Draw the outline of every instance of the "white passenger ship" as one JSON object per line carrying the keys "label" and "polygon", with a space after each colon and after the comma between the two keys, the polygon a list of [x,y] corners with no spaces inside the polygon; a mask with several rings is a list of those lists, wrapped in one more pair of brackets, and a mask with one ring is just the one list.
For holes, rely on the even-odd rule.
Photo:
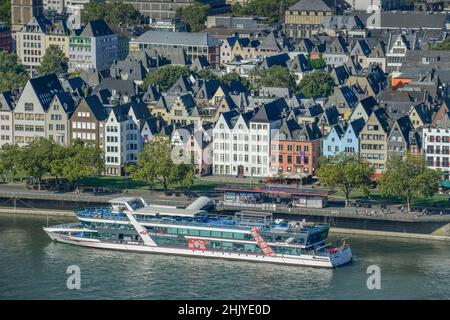
{"label": "white passenger ship", "polygon": [[332,268],[346,264],[352,260],[352,252],[349,246],[343,242],[337,247],[326,243],[329,229],[329,224],[311,225],[304,222],[289,222],[282,220],[272,221],[272,213],[248,212],[237,212],[234,216],[220,216],[208,214],[204,208],[212,202],[208,197],[200,197],[184,209],[170,206],[149,205],[142,198],[122,197],[110,200],[111,206],[107,208],[87,208],[76,211],[79,223],[45,227],[44,231],[54,240],[65,243],[89,247],[151,253],[156,253],[237,260]]}

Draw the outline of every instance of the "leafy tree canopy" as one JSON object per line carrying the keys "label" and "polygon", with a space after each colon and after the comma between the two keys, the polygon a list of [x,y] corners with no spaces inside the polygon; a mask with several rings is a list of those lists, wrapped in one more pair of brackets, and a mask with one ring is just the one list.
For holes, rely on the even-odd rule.
{"label": "leafy tree canopy", "polygon": [[[268,23],[272,23],[277,21],[279,17],[280,9],[280,0],[249,0],[243,4],[238,3],[232,6],[232,14],[235,16],[259,16],[266,17]],[[295,3],[299,0],[284,0],[284,10]]]}
{"label": "leafy tree canopy", "polygon": [[321,55],[319,59],[308,59],[310,64],[313,69],[322,69],[326,66],[326,62],[324,60],[322,56]]}
{"label": "leafy tree canopy", "polygon": [[26,71],[23,66],[19,64],[17,55],[14,53],[9,53],[4,51],[0,51],[0,92],[16,89],[20,87],[24,87],[28,79],[28,75]]}
{"label": "leafy tree canopy", "polygon": [[345,194],[346,206],[348,205],[350,192],[354,189],[358,188],[362,191],[367,194],[369,193],[369,188],[374,171],[365,160],[359,159],[356,155],[342,153],[335,156],[320,159],[319,167],[316,173],[317,176],[322,183],[328,186],[338,188]]}
{"label": "leafy tree canopy", "polygon": [[92,1],[84,5],[81,15],[82,23],[87,23],[90,21],[101,19],[105,20],[107,23],[115,25],[131,25],[136,24],[140,22],[141,16],[139,12],[130,4],[125,3],[117,1],[109,2],[106,3],[102,2],[96,2]]}
{"label": "leafy tree canopy", "polygon": [[189,190],[195,182],[195,174],[192,164],[178,163],[178,157],[176,162],[173,161],[172,156],[173,153],[180,150],[173,150],[169,139],[161,138],[156,138],[145,145],[144,150],[139,154],[137,163],[134,165],[127,168],[133,178],[143,180],[150,184],[159,183],[163,186],[165,192],[167,192],[169,187],[177,185],[181,187],[185,190]]}
{"label": "leafy tree canopy", "polygon": [[228,86],[230,86],[233,80],[234,81],[238,81],[242,83],[249,91],[252,90],[252,86],[251,82],[247,79],[243,77],[236,72],[231,72],[222,76],[220,80],[222,83]]}
{"label": "leafy tree canopy", "polygon": [[37,72],[42,75],[49,74],[53,74],[62,75],[67,74],[68,70],[68,64],[69,60],[64,53],[59,47],[52,45],[46,51],[43,57],[41,64],[37,69]]}
{"label": "leafy tree canopy", "polygon": [[165,91],[172,87],[178,79],[182,76],[189,76],[190,74],[189,68],[180,66],[172,65],[165,65],[167,66],[150,71],[145,78],[142,86],[145,90],[149,85],[159,85],[163,91]]}
{"label": "leafy tree canopy", "polygon": [[176,17],[181,19],[187,24],[188,28],[191,32],[200,32],[206,28],[205,23],[207,19],[208,14],[210,11],[210,5],[201,3],[195,3],[195,4],[184,7],[177,8],[176,13]]}
{"label": "leafy tree canopy", "polygon": [[295,90],[296,86],[296,80],[295,75],[291,72],[287,68],[279,66],[275,66],[260,70],[254,73],[255,81],[259,89],[261,86],[272,87],[280,87],[287,88],[291,91]]}
{"label": "leafy tree canopy", "polygon": [[388,197],[398,197],[404,199],[409,212],[411,209],[411,201],[414,196],[421,196],[430,197],[437,191],[439,182],[442,176],[442,172],[428,168],[424,158],[408,155],[405,158],[395,157],[388,159],[386,165],[386,169],[379,181],[378,185],[381,195]]}
{"label": "leafy tree canopy", "polygon": [[334,80],[328,72],[322,71],[319,71],[307,74],[306,74],[299,84],[299,91],[307,97],[326,97],[330,96],[333,92],[334,86]]}
{"label": "leafy tree canopy", "polygon": [[449,51],[450,49],[450,38],[448,38],[443,41],[432,46],[430,46],[430,50],[440,50]]}
{"label": "leafy tree canopy", "polygon": [[211,80],[218,80],[219,78],[216,73],[209,69],[204,69],[206,70],[199,70],[197,73],[197,74],[200,79]]}
{"label": "leafy tree canopy", "polygon": [[9,26],[11,22],[11,0],[0,0],[0,21],[7,23]]}

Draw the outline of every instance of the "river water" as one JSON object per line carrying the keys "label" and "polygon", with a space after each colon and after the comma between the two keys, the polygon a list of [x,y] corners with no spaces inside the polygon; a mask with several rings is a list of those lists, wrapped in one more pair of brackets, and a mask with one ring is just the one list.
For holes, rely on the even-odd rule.
{"label": "river water", "polygon": [[[445,242],[408,240],[353,236],[349,240],[356,260],[351,264],[334,270],[206,259],[99,250],[52,242],[42,230],[46,223],[46,217],[13,215],[0,215],[0,299],[450,299],[450,244]],[[67,290],[67,268],[72,265],[79,266],[81,274],[81,288],[77,290]],[[380,269],[381,288],[369,290],[367,286],[367,267],[377,265]],[[73,221],[67,218],[58,218],[58,222],[52,219],[50,224]]]}

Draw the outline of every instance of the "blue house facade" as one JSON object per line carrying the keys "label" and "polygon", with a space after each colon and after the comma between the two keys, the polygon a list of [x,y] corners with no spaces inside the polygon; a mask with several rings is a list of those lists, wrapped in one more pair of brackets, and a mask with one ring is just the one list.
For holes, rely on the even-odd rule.
{"label": "blue house facade", "polygon": [[353,121],[344,129],[340,124],[332,126],[330,133],[323,139],[322,144],[322,155],[326,157],[334,156],[340,153],[359,154],[359,139],[358,137],[360,132],[364,126],[365,122],[363,118],[360,118],[354,121]]}
{"label": "blue house facade", "polygon": [[326,157],[333,156],[343,151],[342,146],[342,142],[341,140],[344,135],[344,132],[341,126],[339,125],[340,124],[332,126],[332,127],[329,134],[322,140],[322,155]]}
{"label": "blue house facade", "polygon": [[354,154],[359,155],[359,134],[365,124],[364,118],[359,118],[359,119],[352,121],[347,127],[344,134],[341,139],[341,152],[350,153]]}

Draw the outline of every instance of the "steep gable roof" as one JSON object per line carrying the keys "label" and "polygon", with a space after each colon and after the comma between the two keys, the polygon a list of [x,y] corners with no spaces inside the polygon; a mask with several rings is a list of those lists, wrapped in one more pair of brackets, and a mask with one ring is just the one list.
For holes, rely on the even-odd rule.
{"label": "steep gable roof", "polygon": [[64,90],[59,80],[55,74],[46,75],[30,79],[29,82],[33,89],[40,103],[46,112],[47,110],[53,100],[54,96],[60,93],[64,93]]}
{"label": "steep gable roof", "polygon": [[331,8],[324,1],[320,0],[300,0],[289,8],[290,11],[323,11],[327,12],[331,11]]}
{"label": "steep gable roof", "polygon": [[283,116],[287,116],[287,112],[289,108],[287,104],[285,99],[280,98],[264,105],[259,108],[251,122],[259,122],[268,123],[280,120]]}
{"label": "steep gable roof", "polygon": [[106,110],[102,103],[97,95],[91,95],[83,99],[79,106],[84,102],[88,107],[91,111],[97,121],[103,121],[107,119],[108,115]]}
{"label": "steep gable roof", "polygon": [[92,37],[96,37],[110,35],[114,34],[113,32],[108,25],[104,20],[95,20],[88,22],[88,23],[83,30],[80,35],[81,36]]}

